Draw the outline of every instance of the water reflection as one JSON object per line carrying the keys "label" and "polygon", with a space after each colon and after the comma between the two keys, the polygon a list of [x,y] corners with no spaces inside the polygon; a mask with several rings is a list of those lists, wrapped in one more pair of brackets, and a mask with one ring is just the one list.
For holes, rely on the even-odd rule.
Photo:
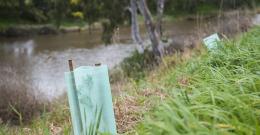
{"label": "water reflection", "polygon": [[32,55],[34,52],[35,45],[36,45],[33,40],[30,39],[30,40],[23,42],[17,42],[6,44],[3,45],[4,51],[5,52],[11,55],[14,55],[16,57],[20,57],[21,55],[26,56],[32,56]]}
{"label": "water reflection", "polygon": [[90,49],[70,49],[62,51],[53,51],[42,53],[40,53],[32,59],[31,63],[33,63],[31,70],[32,74],[33,81],[39,88],[47,93],[49,97],[60,95],[64,90],[64,82],[63,80],[64,76],[63,72],[68,71],[68,67],[67,60],[72,59],[75,61],[75,66],[92,65],[96,63],[103,63],[107,64],[111,68],[118,64],[126,57],[127,57],[134,51],[135,45],[117,45],[105,46],[103,45],[96,48]]}
{"label": "water reflection", "polygon": [[256,25],[260,26],[260,14],[259,14],[255,15],[255,17],[253,19],[253,24]]}

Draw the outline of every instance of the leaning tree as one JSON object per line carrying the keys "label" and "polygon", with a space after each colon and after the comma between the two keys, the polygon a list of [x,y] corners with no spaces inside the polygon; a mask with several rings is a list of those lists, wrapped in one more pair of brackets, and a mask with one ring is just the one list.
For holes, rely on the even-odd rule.
{"label": "leaning tree", "polygon": [[147,4],[146,0],[130,0],[126,1],[118,0],[80,0],[83,7],[83,11],[85,15],[85,19],[87,20],[90,25],[97,21],[102,21],[103,31],[102,40],[107,44],[111,43],[111,39],[113,35],[114,30],[120,25],[124,23],[128,18],[126,13],[126,9],[129,9],[131,16],[131,22],[132,38],[134,42],[140,45],[143,50],[144,48],[143,41],[141,38],[139,30],[138,21],[137,17],[139,12],[140,12],[144,19],[145,26],[147,30],[152,46],[153,53],[157,56],[161,57],[162,55],[161,38],[162,34],[161,25],[163,16],[164,6],[165,0],[153,0],[148,2],[155,3],[157,15],[155,20],[153,18]]}
{"label": "leaning tree", "polygon": [[137,7],[144,18],[145,24],[152,46],[153,53],[157,56],[161,57],[162,55],[163,48],[161,45],[161,39],[160,41],[162,34],[162,22],[164,6],[165,0],[157,0],[157,16],[156,23],[152,16],[147,4],[146,0],[131,0],[130,3],[131,6],[130,7],[132,23],[131,22],[132,27],[131,28],[132,32],[132,36],[133,40],[144,48],[143,45],[143,43],[140,35],[139,30],[137,19]]}

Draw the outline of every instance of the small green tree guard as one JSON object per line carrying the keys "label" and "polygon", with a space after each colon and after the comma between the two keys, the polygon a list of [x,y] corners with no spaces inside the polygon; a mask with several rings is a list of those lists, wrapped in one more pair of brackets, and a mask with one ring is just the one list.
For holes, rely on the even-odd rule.
{"label": "small green tree guard", "polygon": [[217,48],[218,43],[220,40],[220,39],[217,33],[216,33],[212,35],[203,39],[204,43],[208,49],[209,50],[213,50]]}
{"label": "small green tree guard", "polygon": [[[84,135],[88,134],[103,133],[108,133],[114,135],[116,134],[116,126],[113,108],[111,92],[109,81],[108,72],[108,67],[104,65],[99,66],[83,66],[78,68],[73,71],[75,81],[71,80],[73,74],[69,73],[65,73],[66,82],[68,87],[68,92],[69,102],[73,125],[74,134],[79,135],[81,134],[77,134],[83,132]],[[72,115],[76,115],[78,111],[73,109],[77,109],[77,102],[79,106],[80,117],[74,116]],[[75,83],[76,89],[72,88],[74,81]],[[75,90],[76,94],[71,92]],[[81,120],[79,125],[78,120]],[[82,131],[81,129],[81,124],[82,126]]]}

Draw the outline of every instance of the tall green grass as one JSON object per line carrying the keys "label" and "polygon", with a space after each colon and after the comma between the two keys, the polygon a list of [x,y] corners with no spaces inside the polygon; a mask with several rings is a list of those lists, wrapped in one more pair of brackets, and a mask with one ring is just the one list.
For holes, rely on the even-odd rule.
{"label": "tall green grass", "polygon": [[224,41],[215,53],[208,53],[187,62],[174,68],[168,70],[166,76],[160,79],[165,88],[165,90],[169,95],[160,106],[153,107],[153,110],[145,114],[145,121],[140,124],[137,129],[137,134],[148,134],[161,135],[159,134],[180,135],[184,134],[187,135],[195,134],[204,135],[212,135],[216,134],[223,135],[230,135],[234,134],[243,135],[260,135],[260,27],[257,27],[236,40],[232,41]]}

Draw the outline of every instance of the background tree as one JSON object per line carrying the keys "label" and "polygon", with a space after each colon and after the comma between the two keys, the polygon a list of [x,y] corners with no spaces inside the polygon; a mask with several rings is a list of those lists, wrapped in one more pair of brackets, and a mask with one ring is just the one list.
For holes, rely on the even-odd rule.
{"label": "background tree", "polygon": [[135,0],[131,0],[130,3],[130,7],[129,9],[131,13],[131,33],[133,41],[141,46],[143,52],[144,48],[143,42],[140,35],[139,26],[137,18],[137,1]]}
{"label": "background tree", "polygon": [[160,38],[161,37],[163,33],[162,30],[162,17],[163,19],[164,8],[165,0],[157,0],[157,19],[156,30],[159,34]]}
{"label": "background tree", "polygon": [[[55,23],[58,29],[62,21],[70,19],[74,21],[79,18],[72,17],[72,12],[79,12],[84,14],[84,21],[88,23],[91,31],[91,26],[96,22],[100,22],[103,27],[102,39],[107,44],[111,43],[111,40],[114,30],[131,18],[133,37],[134,41],[139,44],[142,44],[142,40],[139,31],[137,19],[138,13],[136,9],[136,4],[130,4],[138,1],[139,5],[139,10],[144,17],[147,30],[148,30],[149,36],[152,42],[154,52],[160,52],[159,45],[162,34],[161,21],[164,13],[170,16],[175,16],[181,14],[195,14],[203,10],[205,12],[213,8],[218,9],[223,5],[223,9],[249,7],[253,7],[257,0],[166,0],[149,0],[147,4],[145,0],[0,0],[0,21],[12,20],[15,22],[35,23],[33,24],[42,23]],[[132,16],[127,15],[126,7],[130,7]],[[157,15],[155,22],[150,14]]]}
{"label": "background tree", "polygon": [[101,17],[101,13],[102,11],[101,7],[100,2],[99,0],[82,0],[83,2],[82,6],[83,8],[84,17],[89,26],[89,32],[91,33],[92,30],[91,29],[93,24],[98,21]]}
{"label": "background tree", "polygon": [[126,8],[129,4],[128,1],[114,0],[102,0],[98,3],[102,6],[100,8],[102,9],[101,16],[104,20],[102,21],[103,31],[102,37],[103,41],[107,44],[111,43],[111,40],[113,35],[114,29],[115,29],[124,23],[127,18],[126,12]]}
{"label": "background tree", "polygon": [[53,16],[54,18],[56,27],[59,28],[63,19],[65,18],[63,17],[66,17],[69,7],[69,0],[55,0],[53,1],[54,7]]}
{"label": "background tree", "polygon": [[[156,25],[154,24],[152,16],[146,2],[146,0],[139,0],[138,2],[138,6],[140,11],[143,16],[145,21],[145,25],[148,32],[148,34],[152,44],[153,52],[156,56],[161,57],[162,55],[162,50],[163,52],[162,48],[163,49],[160,43],[160,37],[157,30],[156,29]],[[163,9],[164,5],[164,1],[160,1],[162,2],[163,2],[163,3],[157,2],[163,5],[160,6],[160,9],[162,6],[162,9],[159,10],[164,10]],[[157,17],[160,19],[162,19],[162,17]],[[160,21],[162,20],[158,20],[156,21]],[[159,12],[163,13],[161,11]],[[159,15],[161,15],[160,13]]]}

